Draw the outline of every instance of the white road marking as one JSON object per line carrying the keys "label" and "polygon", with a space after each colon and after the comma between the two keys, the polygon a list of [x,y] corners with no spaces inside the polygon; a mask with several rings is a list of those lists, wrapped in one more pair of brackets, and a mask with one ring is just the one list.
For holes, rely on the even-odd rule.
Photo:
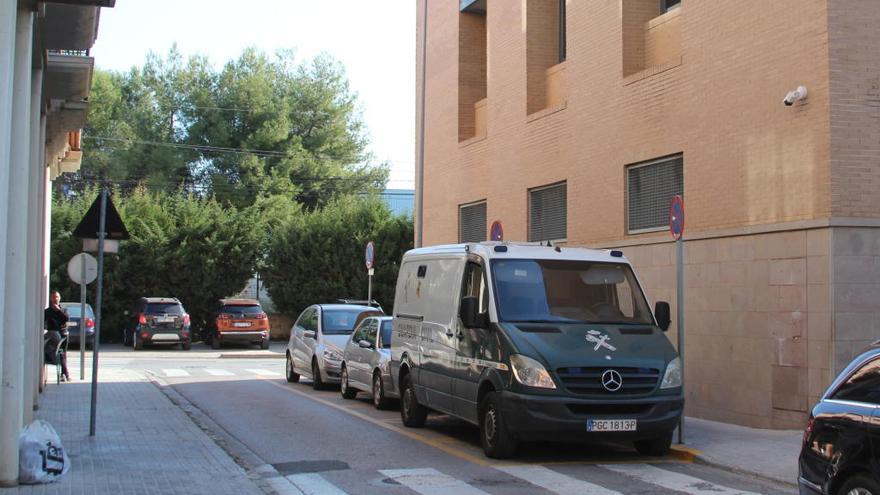
{"label": "white road marking", "polygon": [[260,376],[280,376],[280,373],[268,370],[262,369],[246,369],[246,371],[247,371]]}
{"label": "white road marking", "polygon": [[450,494],[463,495],[488,495],[487,493],[472,486],[462,481],[431,468],[413,469],[379,470],[383,475],[422,495],[446,495]]}
{"label": "white road marking", "polygon": [[185,370],[181,369],[162,369],[163,373],[168,377],[185,377],[190,376],[190,373]]}
{"label": "white road marking", "polygon": [[346,495],[348,494],[326,480],[318,473],[305,473],[286,476],[287,481],[288,480],[305,495]]}
{"label": "white road marking", "polygon": [[296,487],[288,480],[282,477],[266,478],[267,483],[271,486],[274,492],[279,495],[303,495],[303,492]]}
{"label": "white road marking", "polygon": [[619,464],[615,465],[600,465],[605,469],[637,479],[646,483],[657,485],[665,488],[696,495],[758,495],[753,492],[728,488],[697,478],[683,474],[658,468],[654,466],[643,464]]}
{"label": "white road marking", "polygon": [[235,374],[231,372],[224,369],[205,369],[206,372],[211,375],[216,376],[232,376]]}
{"label": "white road marking", "polygon": [[566,475],[542,466],[525,466],[496,466],[496,469],[560,495],[622,495],[618,492]]}

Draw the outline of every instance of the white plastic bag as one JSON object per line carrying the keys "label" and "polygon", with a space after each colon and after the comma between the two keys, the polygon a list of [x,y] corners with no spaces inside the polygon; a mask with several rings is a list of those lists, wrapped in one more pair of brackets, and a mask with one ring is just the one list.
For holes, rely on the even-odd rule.
{"label": "white plastic bag", "polygon": [[70,461],[63,447],[59,436],[50,424],[41,420],[35,420],[22,431],[19,441],[20,460],[19,465],[19,483],[24,484],[50,483],[56,481],[70,469]]}

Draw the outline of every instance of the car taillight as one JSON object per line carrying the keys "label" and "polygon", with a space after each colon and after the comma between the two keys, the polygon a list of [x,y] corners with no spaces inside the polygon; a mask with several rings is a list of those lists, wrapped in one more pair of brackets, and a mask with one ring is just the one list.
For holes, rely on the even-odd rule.
{"label": "car taillight", "polygon": [[219,315],[218,318],[222,320],[226,320],[231,319],[231,316],[232,315],[223,313]]}
{"label": "car taillight", "polygon": [[92,328],[96,325],[95,324],[94,320],[90,318],[86,318],[85,321],[85,326],[88,328]]}
{"label": "car taillight", "polygon": [[186,325],[190,325],[190,315],[185,313],[183,316],[183,323],[186,327]]}
{"label": "car taillight", "polygon": [[264,313],[258,313],[256,316],[257,319],[267,319],[267,315]]}
{"label": "car taillight", "polygon": [[804,431],[803,438],[803,442],[805,443],[809,442],[809,440],[812,434],[815,423],[815,419],[812,417],[810,417]]}
{"label": "car taillight", "polygon": [[144,313],[140,313],[138,316],[138,320],[139,324],[143,325],[147,324],[147,322],[146,317]]}

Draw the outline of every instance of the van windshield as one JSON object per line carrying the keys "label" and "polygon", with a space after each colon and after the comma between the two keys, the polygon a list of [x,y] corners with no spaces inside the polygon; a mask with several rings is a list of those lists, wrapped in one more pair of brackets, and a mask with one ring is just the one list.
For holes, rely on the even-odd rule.
{"label": "van windshield", "polygon": [[518,322],[625,324],[654,324],[653,316],[629,266],[625,264],[563,260],[493,260],[492,271],[500,317],[501,321]]}

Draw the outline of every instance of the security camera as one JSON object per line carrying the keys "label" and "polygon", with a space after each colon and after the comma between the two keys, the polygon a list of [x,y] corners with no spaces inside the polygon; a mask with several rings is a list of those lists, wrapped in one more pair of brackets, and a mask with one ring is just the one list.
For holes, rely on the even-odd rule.
{"label": "security camera", "polygon": [[798,86],[795,90],[789,91],[783,100],[784,106],[792,106],[795,102],[803,100],[807,97],[807,88],[804,86]]}

